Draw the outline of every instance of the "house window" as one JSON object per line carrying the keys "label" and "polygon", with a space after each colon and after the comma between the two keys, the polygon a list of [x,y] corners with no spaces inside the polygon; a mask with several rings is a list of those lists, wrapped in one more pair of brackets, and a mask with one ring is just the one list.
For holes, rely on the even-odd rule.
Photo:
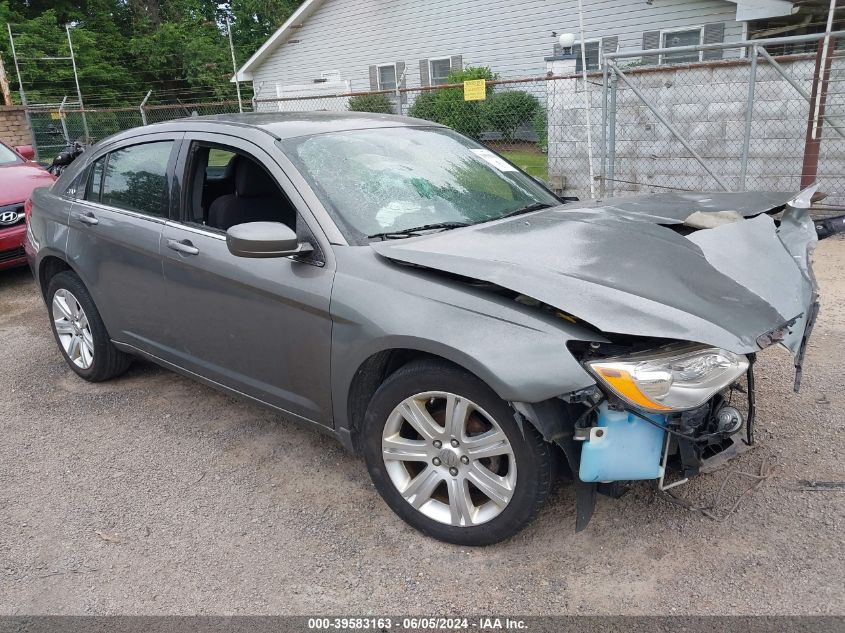
{"label": "house window", "polygon": [[397,87],[396,67],[394,63],[389,65],[378,66],[378,86],[379,90],[395,90]]}
{"label": "house window", "polygon": [[[601,59],[601,40],[595,40],[584,42],[584,51],[586,62],[586,71],[594,71],[600,69]],[[576,72],[582,72],[583,68],[582,66],[581,43],[576,43],[571,50],[576,57]]]}
{"label": "house window", "polygon": [[[702,28],[696,27],[697,28],[667,31],[661,31],[661,46],[664,48],[670,48],[687,46],[700,45],[702,36]],[[661,63],[665,64],[698,62],[701,58],[701,51],[692,51],[688,52],[670,53],[661,55]]]}
{"label": "house window", "polygon": [[451,62],[450,58],[443,58],[441,59],[433,59],[429,60],[430,70],[430,84],[433,86],[448,84],[448,78],[451,71]]}

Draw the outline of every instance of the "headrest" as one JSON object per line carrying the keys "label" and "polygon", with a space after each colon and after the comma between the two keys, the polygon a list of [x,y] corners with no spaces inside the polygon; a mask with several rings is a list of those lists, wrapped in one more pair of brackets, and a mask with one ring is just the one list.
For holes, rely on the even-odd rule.
{"label": "headrest", "polygon": [[224,170],[224,178],[228,180],[233,181],[235,173],[235,168],[240,158],[240,155],[234,154],[227,163]]}
{"label": "headrest", "polygon": [[251,160],[243,157],[238,157],[235,169],[235,191],[239,197],[263,197],[277,195],[279,190],[275,182],[267,172],[261,167]]}

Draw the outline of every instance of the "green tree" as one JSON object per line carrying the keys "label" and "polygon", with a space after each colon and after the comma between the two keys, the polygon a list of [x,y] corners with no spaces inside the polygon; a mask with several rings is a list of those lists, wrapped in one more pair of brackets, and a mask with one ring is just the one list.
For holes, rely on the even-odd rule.
{"label": "green tree", "polygon": [[437,98],[436,92],[422,92],[417,96],[407,114],[412,117],[433,121],[437,121],[436,114],[435,105]]}
{"label": "green tree", "polygon": [[538,99],[526,91],[507,91],[494,94],[484,103],[484,114],[487,125],[501,134],[504,141],[509,142],[513,140],[515,131],[523,124],[531,120],[540,107]]}
{"label": "green tree", "polygon": [[395,107],[388,97],[384,94],[366,94],[350,97],[348,104],[348,111],[391,114],[395,112]]}
{"label": "green tree", "polygon": [[[76,92],[71,64],[62,60],[34,60],[43,57],[67,57],[69,53],[65,25],[70,23],[81,88],[86,106],[137,106],[148,90],[154,91],[150,103],[167,103],[234,98],[235,90],[230,80],[232,69],[225,19],[230,18],[237,61],[242,64],[300,5],[301,0],[229,0],[222,2],[203,0],[0,0],[0,28],[12,23],[19,56],[23,83],[30,103],[59,103],[66,94],[71,102]],[[12,61],[8,38],[0,35],[0,52],[3,56],[13,89],[17,93],[18,81]],[[249,99],[249,86],[242,86],[246,93]]]}
{"label": "green tree", "polygon": [[532,118],[532,126],[537,137],[537,144],[542,152],[548,152],[548,131],[547,112],[544,108],[540,107]]}
{"label": "green tree", "polygon": [[232,21],[232,27],[233,39],[236,44],[236,54],[239,64],[243,63],[256,52],[277,29],[297,10],[303,0],[232,0],[221,8],[221,14],[229,16]]}
{"label": "green tree", "polygon": [[[464,89],[460,88],[448,88],[438,89],[435,93],[434,108],[435,120],[473,138],[478,138],[484,130],[485,126],[483,101],[464,101]],[[461,70],[453,70],[448,77],[449,84],[459,84],[465,81],[483,79],[487,81],[494,81],[498,76],[487,67],[468,67]],[[486,97],[490,98],[494,90],[493,85],[486,85]]]}

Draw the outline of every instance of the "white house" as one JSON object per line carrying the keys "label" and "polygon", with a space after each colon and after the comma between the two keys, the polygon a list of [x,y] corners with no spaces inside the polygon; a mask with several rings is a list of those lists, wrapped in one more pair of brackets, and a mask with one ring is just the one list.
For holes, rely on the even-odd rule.
{"label": "white house", "polygon": [[[504,79],[542,75],[546,72],[546,58],[555,55],[556,33],[579,33],[578,0],[307,0],[236,73],[237,80],[252,82],[257,99],[345,91],[390,90],[400,87],[428,86],[445,83],[450,70],[461,66],[489,66]],[[633,50],[737,40],[757,34],[802,32],[799,14],[807,12],[806,1],[796,3],[780,0],[584,0],[583,19],[588,70],[598,68],[602,51],[622,49]],[[722,51],[643,57],[643,63],[667,63],[720,58]]]}

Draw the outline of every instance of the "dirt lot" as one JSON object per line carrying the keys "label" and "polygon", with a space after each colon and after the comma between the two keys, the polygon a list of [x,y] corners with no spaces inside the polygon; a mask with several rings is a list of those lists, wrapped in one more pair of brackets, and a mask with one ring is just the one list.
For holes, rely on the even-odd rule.
{"label": "dirt lot", "polygon": [[[845,489],[808,489],[805,481],[845,482],[842,448],[845,443],[845,240],[827,240],[818,248],[816,270],[823,292],[823,310],[811,344],[801,394],[792,394],[790,358],[775,349],[759,356],[759,447],[738,459],[730,468],[756,473],[765,459],[776,474],[740,499],[735,511],[720,522],[671,504],[641,483],[619,501],[601,497],[592,524],[581,535],[573,533],[573,494],[563,483],[536,522],[510,542],[480,550],[450,546],[422,537],[399,521],[374,492],[363,464],[330,439],[292,424],[256,406],[239,402],[149,364],[137,363],[124,378],[101,385],[85,384],[64,365],[48,329],[46,312],[26,270],[0,273],[0,591],[0,614],[318,613],[695,614],[845,614]],[[726,471],[702,477],[677,491],[696,503],[716,504],[716,516],[724,516],[753,480],[734,473],[719,495]]]}

